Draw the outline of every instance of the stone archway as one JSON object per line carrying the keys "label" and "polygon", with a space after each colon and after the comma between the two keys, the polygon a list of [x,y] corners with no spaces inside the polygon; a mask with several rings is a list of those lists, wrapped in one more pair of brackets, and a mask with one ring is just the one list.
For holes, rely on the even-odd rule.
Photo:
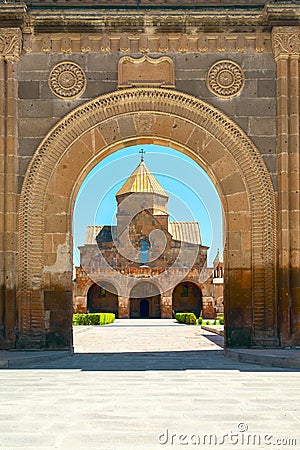
{"label": "stone archway", "polygon": [[104,282],[99,282],[97,283],[93,283],[89,288],[86,297],[86,301],[87,307],[86,311],[90,313],[113,313],[118,318],[118,294],[116,289],[114,285],[110,283]]}
{"label": "stone archway", "polygon": [[172,295],[172,309],[175,314],[178,312],[192,312],[197,316],[195,317],[199,317],[201,313],[203,308],[202,293],[200,287],[196,284],[192,282],[188,281],[182,281],[174,287]]}
{"label": "stone archway", "polygon": [[19,226],[19,272],[20,276],[18,289],[19,347],[68,347],[71,342],[71,311],[72,237],[71,233],[72,213],[76,194],[82,181],[91,168],[107,155],[123,147],[139,143],[154,143],[168,145],[190,156],[204,168],[215,183],[223,206],[226,223],[226,236],[224,254],[226,280],[225,278],[226,339],[227,345],[278,345],[276,307],[276,242],[275,199],[273,187],[267,170],[257,149],[243,131],[231,120],[211,105],[188,95],[166,89],[145,88],[122,90],[99,97],[79,107],[65,117],[52,129],[36,151],[26,175],[20,199]]}

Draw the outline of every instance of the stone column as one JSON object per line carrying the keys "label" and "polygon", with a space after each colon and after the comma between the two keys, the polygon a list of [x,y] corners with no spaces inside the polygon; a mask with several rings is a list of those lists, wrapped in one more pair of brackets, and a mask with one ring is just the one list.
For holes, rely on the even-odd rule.
{"label": "stone column", "polygon": [[277,81],[278,123],[277,127],[278,139],[277,151],[278,171],[278,204],[279,208],[278,221],[278,250],[279,303],[280,307],[279,315],[281,332],[281,345],[292,345],[300,339],[300,211],[300,191],[299,164],[300,160],[299,149],[299,81],[300,39],[300,27],[274,27],[272,33],[272,40],[275,59],[277,63]]}
{"label": "stone column", "polygon": [[5,285],[4,262],[5,231],[4,210],[5,188],[5,148],[6,121],[5,116],[6,112],[5,97],[5,80],[6,76],[5,71],[5,62],[3,58],[0,61],[0,178],[0,219],[0,233],[1,237],[0,242],[0,279],[1,287],[0,310],[0,349],[5,348]]}
{"label": "stone column", "polygon": [[118,299],[118,314],[119,318],[123,319],[130,318],[130,301],[129,297],[119,296]]}
{"label": "stone column", "polygon": [[1,281],[0,320],[0,348],[11,348],[15,346],[16,302],[17,260],[17,176],[18,169],[17,162],[18,139],[17,88],[17,81],[16,66],[19,58],[21,43],[21,33],[19,29],[9,28],[0,28],[1,43],[0,64],[0,80],[1,84],[0,101],[0,132],[1,150],[0,212],[1,216],[0,225],[1,241],[0,239],[1,263],[0,271]]}
{"label": "stone column", "polygon": [[172,318],[172,296],[166,296],[162,295],[161,298],[161,318],[163,318],[167,319]]}

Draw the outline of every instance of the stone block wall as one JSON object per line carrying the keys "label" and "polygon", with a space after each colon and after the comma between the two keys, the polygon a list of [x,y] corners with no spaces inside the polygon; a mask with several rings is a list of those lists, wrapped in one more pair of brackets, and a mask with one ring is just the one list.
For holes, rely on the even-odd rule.
{"label": "stone block wall", "polygon": [[[117,89],[117,55],[84,54],[80,55],[76,54],[69,55],[61,54],[53,55],[45,54],[22,54],[18,68],[19,87],[18,91],[19,129],[19,192],[31,158],[39,144],[49,131],[64,115],[90,99]],[[76,63],[84,70],[87,80],[87,88],[80,98],[69,100],[60,99],[51,92],[48,82],[50,71],[57,63],[64,61],[72,61]]]}
{"label": "stone block wall", "polygon": [[[261,153],[273,180],[276,189],[276,64],[271,51],[257,52],[252,49],[248,52],[238,52],[234,50],[223,52],[164,53],[151,53],[154,58],[164,55],[171,57],[174,62],[175,72],[175,89],[204,100],[216,107],[237,123],[250,137]],[[53,126],[66,114],[83,103],[100,95],[116,90],[118,86],[118,61],[124,55],[119,51],[108,53],[73,53],[69,54],[59,53],[50,54],[34,53],[22,54],[18,66],[18,74],[19,86],[18,92],[19,128],[19,192],[31,157],[39,144]],[[241,92],[238,96],[226,99],[217,97],[208,90],[206,83],[207,71],[215,62],[223,59],[231,60],[239,64],[245,75],[245,85]],[[72,100],[64,100],[55,96],[49,87],[48,83],[49,73],[58,62],[71,61],[79,65],[86,74],[87,83],[86,88],[80,97]],[[127,54],[135,58],[141,57],[144,53],[139,52]]]}
{"label": "stone block wall", "polygon": [[[276,190],[276,105],[276,65],[272,52],[254,53],[245,53],[227,52],[225,53],[208,53],[176,55],[175,62],[176,89],[204,100],[217,108],[237,123],[253,141],[262,155],[265,163],[271,175]],[[222,59],[234,61],[239,64],[245,75],[245,84],[240,94],[236,97],[225,99],[217,97],[207,89],[206,81],[207,71],[212,64]]]}

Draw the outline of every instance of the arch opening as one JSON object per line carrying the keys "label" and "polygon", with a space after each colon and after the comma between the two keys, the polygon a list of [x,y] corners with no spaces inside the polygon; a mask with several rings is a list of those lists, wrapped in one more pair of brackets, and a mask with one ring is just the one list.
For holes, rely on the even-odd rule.
{"label": "arch opening", "polygon": [[[197,284],[187,281],[183,281],[175,286],[172,295],[172,307],[174,314],[182,312],[190,312],[195,314],[197,318],[203,315],[203,305],[202,292],[200,288]],[[214,311],[208,311],[205,307],[205,314],[209,314],[214,318],[215,314]]]}
{"label": "arch opening", "polygon": [[[220,111],[200,100],[181,93],[165,89],[145,88],[125,90],[102,96],[79,107],[59,122],[40,145],[29,167],[23,186],[20,202],[20,229],[25,231],[19,241],[18,347],[63,348],[71,346],[71,300],[70,295],[72,275],[72,212],[78,188],[90,168],[109,154],[132,143],[163,143],[193,157],[207,172],[213,180],[220,195],[226,220],[226,233],[224,255],[226,322],[226,342],[228,346],[245,345],[278,346],[276,292],[276,245],[275,197],[269,174],[258,151],[242,130]],[[63,308],[65,320],[57,329],[58,318],[62,313]],[[46,251],[50,239],[53,244],[50,251]],[[51,310],[51,321],[45,320]]]}
{"label": "arch opening", "polygon": [[[166,291],[182,280],[183,265],[185,274],[192,268],[191,278],[198,281],[200,277],[207,286],[207,293],[212,301],[212,283],[214,259],[218,248],[222,248],[222,210],[219,197],[213,184],[205,172],[189,157],[167,146],[143,145],[143,160],[139,163],[140,146],[133,146],[119,151],[102,161],[87,175],[77,196],[73,219],[74,223],[73,236],[75,245],[74,258],[76,262],[76,273],[73,303],[76,313],[83,293],[82,286],[86,285],[92,280],[106,276],[109,269],[111,281],[120,278],[121,291],[126,295],[127,274],[131,277],[132,281],[146,277],[162,279],[163,283],[161,287],[164,297],[168,297]],[[134,311],[131,316],[138,317],[140,306],[140,316],[145,314],[141,309],[144,303],[135,301]],[[172,318],[171,305],[163,314],[165,318]],[[124,227],[128,227],[128,240],[123,241]],[[106,264],[101,264],[97,252],[101,252]],[[190,258],[182,258],[182,252],[191,252]],[[166,287],[167,276],[163,281],[163,272],[168,272],[169,283]],[[138,196],[137,204],[141,211],[132,208]],[[130,219],[126,224],[123,218],[129,215]],[[79,254],[75,251],[79,243]],[[133,252],[139,252],[137,259]],[[160,317],[157,312],[154,317]],[[147,190],[155,189],[152,193]]]}
{"label": "arch opening", "polygon": [[110,283],[101,282],[92,284],[89,288],[86,297],[86,313],[111,313],[115,314],[116,318],[118,317],[118,295],[115,287]]}

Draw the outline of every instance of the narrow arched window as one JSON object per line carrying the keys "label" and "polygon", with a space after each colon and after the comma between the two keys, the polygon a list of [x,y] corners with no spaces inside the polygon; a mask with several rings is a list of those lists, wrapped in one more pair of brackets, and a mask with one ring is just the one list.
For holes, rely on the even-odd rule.
{"label": "narrow arched window", "polygon": [[186,284],[184,284],[183,287],[182,297],[187,297],[189,296],[189,292],[188,285]]}
{"label": "narrow arched window", "polygon": [[141,253],[140,258],[140,262],[144,264],[148,263],[149,257],[149,244],[147,240],[142,240],[140,244],[140,249]]}

